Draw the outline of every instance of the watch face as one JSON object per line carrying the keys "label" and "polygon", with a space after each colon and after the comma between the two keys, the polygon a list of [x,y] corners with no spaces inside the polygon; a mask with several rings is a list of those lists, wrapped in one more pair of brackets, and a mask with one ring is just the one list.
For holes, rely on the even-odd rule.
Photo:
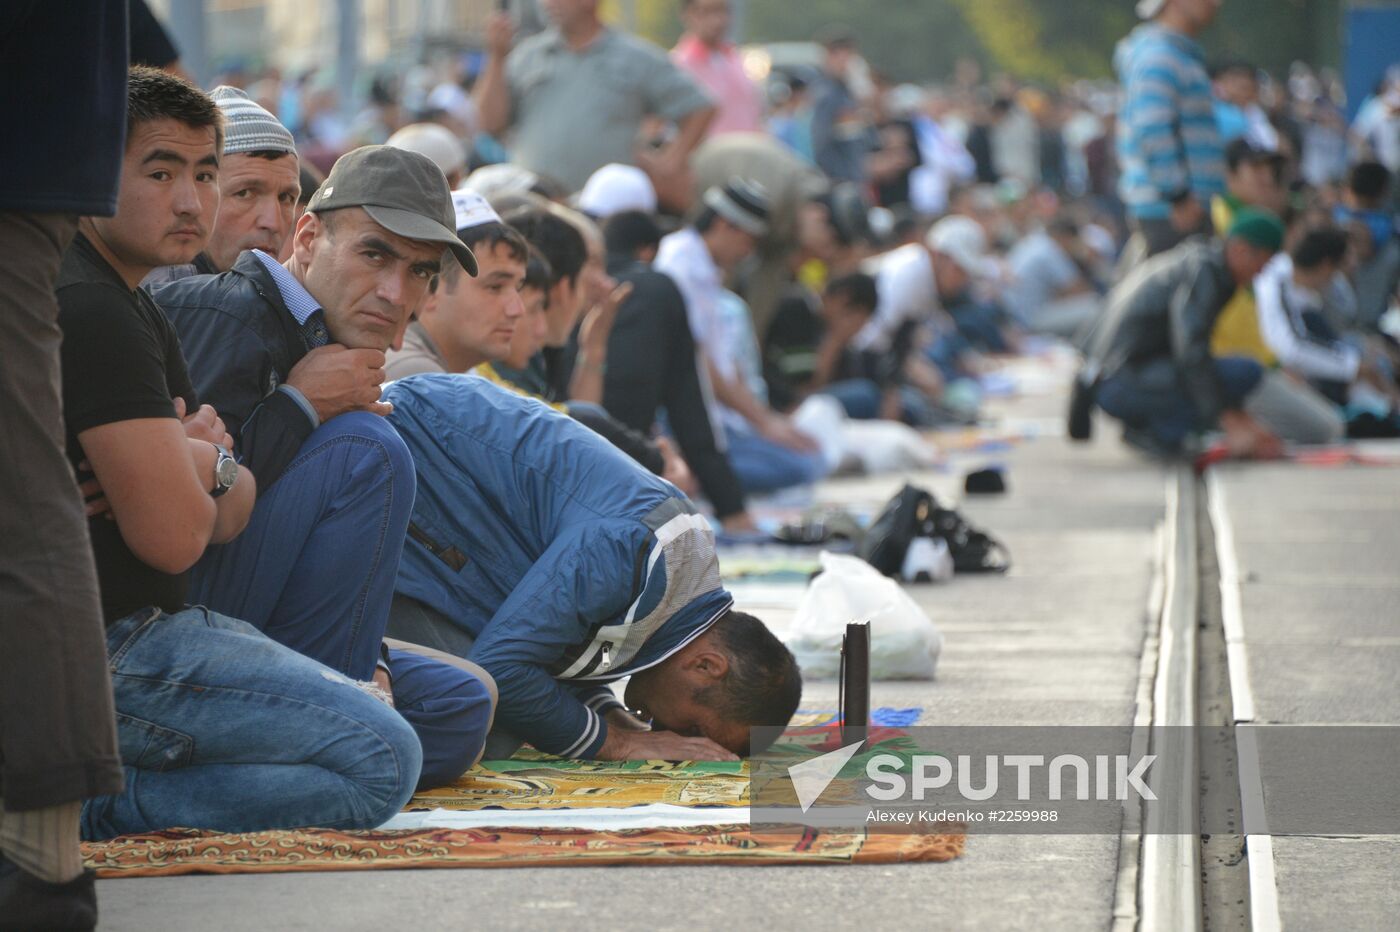
{"label": "watch face", "polygon": [[231,488],[238,476],[238,465],[232,457],[225,456],[220,458],[216,468],[216,479],[219,486],[223,488]]}

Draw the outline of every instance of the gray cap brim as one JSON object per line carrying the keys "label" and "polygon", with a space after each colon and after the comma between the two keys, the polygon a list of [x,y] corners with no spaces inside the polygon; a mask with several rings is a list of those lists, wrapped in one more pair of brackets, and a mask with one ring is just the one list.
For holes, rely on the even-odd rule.
{"label": "gray cap brim", "polygon": [[440,243],[449,250],[467,273],[474,277],[478,274],[478,263],[473,253],[457,236],[454,231],[433,220],[418,213],[401,209],[380,206],[362,205],[362,209],[378,224],[393,233],[408,239],[425,242]]}

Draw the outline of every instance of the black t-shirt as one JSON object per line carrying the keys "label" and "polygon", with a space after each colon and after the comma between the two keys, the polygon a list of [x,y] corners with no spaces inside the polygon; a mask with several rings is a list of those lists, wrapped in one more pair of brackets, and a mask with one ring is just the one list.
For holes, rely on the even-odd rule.
{"label": "black t-shirt", "polygon": [[[68,457],[75,468],[85,457],[77,437],[86,430],[111,423],[144,418],[175,417],[172,397],[183,396],[189,411],[197,410],[197,401],[173,327],[144,291],[130,289],[83,235],[79,234],[64,256],[56,287],[62,332],[63,403]],[[89,521],[106,622],[111,623],[149,605],[175,612],[185,605],[189,574],[169,575],[144,564],[127,546],[116,523],[101,515]]]}

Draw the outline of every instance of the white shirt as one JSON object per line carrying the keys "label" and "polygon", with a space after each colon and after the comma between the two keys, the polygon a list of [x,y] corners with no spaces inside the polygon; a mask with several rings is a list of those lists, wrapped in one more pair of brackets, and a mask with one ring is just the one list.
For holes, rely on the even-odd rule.
{"label": "white shirt", "polygon": [[1367,102],[1361,109],[1352,127],[1353,132],[1365,140],[1374,152],[1375,158],[1393,172],[1400,171],[1400,113],[1392,113],[1383,96]]}
{"label": "white shirt", "polygon": [[1021,320],[1034,326],[1044,308],[1080,279],[1080,271],[1071,258],[1053,237],[1043,230],[1038,230],[1026,236],[1013,248],[1008,257],[1011,280],[1005,291],[1004,302],[1007,311]]}
{"label": "white shirt", "polygon": [[699,233],[690,226],[662,238],[653,267],[673,279],[685,301],[689,323],[697,348],[700,380],[712,424],[717,431],[732,420],[728,415],[728,409],[715,400],[705,360],[709,360],[726,379],[734,379],[736,354],[730,351],[731,327],[726,325],[722,304],[726,292],[722,274]]}
{"label": "white shirt", "polygon": [[920,163],[909,175],[910,203],[918,213],[929,216],[940,216],[946,209],[950,190],[954,185],[969,181],[975,176],[976,162],[963,144],[930,118],[921,116],[913,121]]}
{"label": "white shirt", "polygon": [[1322,311],[1323,300],[1316,292],[1298,286],[1294,280],[1291,256],[1282,253],[1275,257],[1254,282],[1257,313],[1261,333],[1266,343],[1285,368],[1293,369],[1306,378],[1349,383],[1356,379],[1361,354],[1355,347],[1340,341],[1322,340],[1310,333],[1303,319],[1304,311]]}
{"label": "white shirt", "polygon": [[697,345],[718,365],[725,355],[719,305],[724,289],[723,276],[699,233],[688,227],[662,238],[653,268],[673,278],[684,298],[691,329]]}
{"label": "white shirt", "polygon": [[856,336],[852,344],[857,350],[888,351],[895,335],[906,322],[922,322],[931,318],[940,308],[931,255],[923,243],[912,243],[870,260],[866,270],[876,277],[878,300],[876,312]]}

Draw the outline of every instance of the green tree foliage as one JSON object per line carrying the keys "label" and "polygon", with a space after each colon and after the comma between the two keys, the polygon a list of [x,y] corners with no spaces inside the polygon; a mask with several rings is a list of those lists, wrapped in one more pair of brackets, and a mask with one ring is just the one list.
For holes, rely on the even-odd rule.
{"label": "green tree foliage", "polygon": [[[848,26],[859,38],[864,53],[874,66],[897,80],[934,81],[948,78],[957,59],[971,55],[990,69],[1045,83],[1080,77],[1111,77],[1113,46],[1136,25],[1132,0],[735,0],[736,9],[742,10],[745,43],[810,39],[829,26]],[[1339,56],[1337,38],[1343,0],[1228,0],[1217,23],[1203,39],[1210,57],[1240,57],[1277,72],[1298,58],[1318,64],[1335,64]],[[639,18],[654,26],[666,22],[666,9],[678,10],[680,0],[636,0]]]}
{"label": "green tree foliage", "polygon": [[745,0],[743,6],[745,42],[801,41],[811,39],[832,26],[848,27],[859,39],[864,55],[874,68],[898,81],[927,81],[948,79],[958,58],[971,56],[987,65],[991,59],[958,8],[948,0]]}

